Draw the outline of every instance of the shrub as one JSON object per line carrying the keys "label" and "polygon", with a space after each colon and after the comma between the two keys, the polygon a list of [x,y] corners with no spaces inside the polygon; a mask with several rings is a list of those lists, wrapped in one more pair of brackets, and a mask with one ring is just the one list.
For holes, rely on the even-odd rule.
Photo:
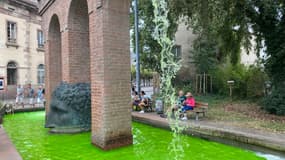
{"label": "shrub", "polygon": [[267,79],[268,79],[266,75],[262,69],[260,67],[252,66],[248,69],[247,76],[247,98],[253,99],[260,98],[264,96],[264,84]]}
{"label": "shrub", "polygon": [[265,97],[264,102],[263,109],[264,109],[270,113],[272,114],[281,115],[285,115],[285,87],[283,84],[282,87],[275,88],[269,96]]}
{"label": "shrub", "polygon": [[179,90],[183,90],[185,92],[183,93],[192,92],[193,95],[194,93],[194,91],[191,83],[187,83],[189,84],[185,83],[187,84],[176,86],[175,85],[176,92],[177,94]]}
{"label": "shrub", "polygon": [[241,64],[233,65],[229,64],[225,64],[225,65],[220,66],[215,70],[210,73],[213,77],[213,88],[214,92],[223,95],[229,95],[229,87],[227,83],[228,80],[232,80],[235,81],[233,88],[233,96],[239,98],[259,98],[263,96],[264,90],[264,83],[267,77],[260,66],[252,66],[248,67]]}
{"label": "shrub", "polygon": [[[141,67],[140,74],[142,79],[152,79],[153,75],[153,71],[148,69],[142,69]],[[136,77],[136,67],[135,66],[131,66],[131,75],[132,79],[135,79]]]}

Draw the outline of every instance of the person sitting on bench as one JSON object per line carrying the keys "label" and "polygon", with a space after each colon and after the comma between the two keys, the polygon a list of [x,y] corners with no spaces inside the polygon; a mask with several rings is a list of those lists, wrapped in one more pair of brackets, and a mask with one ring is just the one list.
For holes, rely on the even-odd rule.
{"label": "person sitting on bench", "polygon": [[140,101],[137,91],[134,91],[132,97],[132,108],[134,111],[138,110],[139,105]]}
{"label": "person sitting on bench", "polygon": [[192,92],[187,92],[186,97],[187,97],[185,101],[182,109],[182,113],[184,113],[184,117],[183,115],[182,120],[187,120],[187,118],[186,111],[193,110],[195,106],[195,100],[192,94],[190,93]]}
{"label": "person sitting on bench", "polygon": [[147,106],[149,103],[150,98],[146,95],[144,91],[141,91],[141,101],[139,105],[139,106],[141,109],[140,113],[144,113],[144,108],[147,107]]}
{"label": "person sitting on bench", "polygon": [[173,107],[172,108],[172,116],[171,114],[172,118],[175,118],[175,111],[176,111],[180,108],[182,107],[180,106],[183,106],[185,99],[186,101],[186,96],[185,96],[183,91],[181,89],[178,93],[177,101],[175,106]]}

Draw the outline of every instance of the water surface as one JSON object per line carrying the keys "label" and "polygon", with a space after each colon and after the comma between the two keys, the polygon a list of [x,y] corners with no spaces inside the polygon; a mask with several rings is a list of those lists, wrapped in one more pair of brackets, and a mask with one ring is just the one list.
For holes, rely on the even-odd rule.
{"label": "water surface", "polygon": [[103,151],[90,144],[90,133],[86,133],[73,135],[59,135],[49,134],[47,129],[44,128],[44,112],[35,112],[31,113],[20,113],[13,115],[5,116],[4,128],[20,153],[24,160],[172,160],[176,158],[180,160],[245,160],[264,160],[253,152],[230,146],[187,136],[180,136],[174,139],[171,132],[164,130],[133,122],[134,145],[110,151]]}

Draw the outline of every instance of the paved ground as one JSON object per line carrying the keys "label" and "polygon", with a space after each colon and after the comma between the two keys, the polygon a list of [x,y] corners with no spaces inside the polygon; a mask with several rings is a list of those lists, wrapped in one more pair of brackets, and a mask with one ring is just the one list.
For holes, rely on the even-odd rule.
{"label": "paved ground", "polygon": [[[184,132],[187,134],[199,137],[216,141],[226,140],[242,142],[243,143],[259,146],[274,150],[280,151],[285,153],[285,134],[281,134],[262,131],[250,128],[241,128],[224,124],[217,122],[211,122],[204,119],[198,121],[192,120],[184,121],[180,121],[181,125],[185,125],[189,128]],[[169,125],[167,119],[161,117],[155,113],[147,113],[141,114],[137,112],[133,112],[132,115],[134,121],[138,121],[144,123],[158,127],[165,128],[169,129]]]}
{"label": "paved ground", "polygon": [[19,154],[12,143],[11,142],[9,138],[5,132],[2,126],[0,124],[0,159],[3,160],[22,160],[21,156]]}

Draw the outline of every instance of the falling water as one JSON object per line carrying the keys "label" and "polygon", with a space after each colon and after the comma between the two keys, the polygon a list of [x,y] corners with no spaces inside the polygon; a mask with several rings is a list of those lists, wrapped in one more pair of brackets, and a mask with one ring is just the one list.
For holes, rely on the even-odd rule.
{"label": "falling water", "polygon": [[[153,35],[154,39],[159,43],[162,49],[161,52],[161,57],[160,61],[161,69],[161,83],[160,89],[164,103],[167,109],[166,109],[168,120],[170,127],[173,132],[173,138],[168,148],[171,159],[176,159],[176,160],[184,158],[184,151],[183,142],[180,138],[182,132],[185,128],[185,125],[181,125],[179,121],[179,111],[172,113],[172,108],[174,108],[176,104],[175,88],[173,86],[172,81],[176,74],[180,68],[180,63],[175,58],[174,54],[172,53],[172,49],[175,43],[169,38],[168,33],[169,24],[168,15],[169,10],[168,9],[166,0],[151,0],[154,7],[154,20],[153,20],[156,25],[155,31]],[[174,114],[174,116],[171,115]]]}

